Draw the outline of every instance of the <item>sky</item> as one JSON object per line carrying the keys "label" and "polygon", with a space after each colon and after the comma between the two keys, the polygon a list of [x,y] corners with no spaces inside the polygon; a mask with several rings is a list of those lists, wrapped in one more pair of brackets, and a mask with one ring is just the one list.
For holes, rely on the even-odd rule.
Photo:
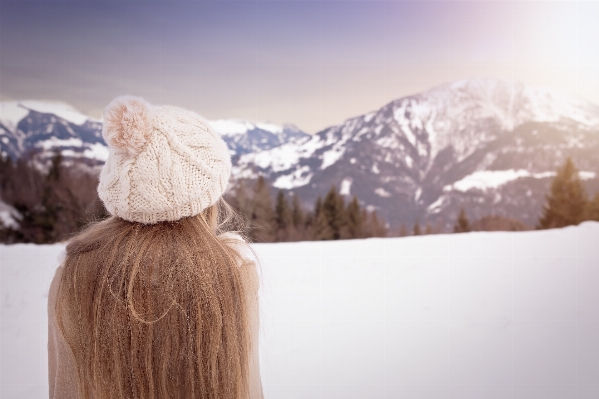
{"label": "sky", "polygon": [[291,123],[311,133],[381,107],[392,100],[456,80],[476,77],[509,79],[574,94],[599,106],[599,1],[292,1],[55,1],[0,1],[0,101],[30,99],[65,101],[93,117],[100,117],[103,108],[113,98],[124,93],[142,96],[152,103],[174,105],[191,109],[210,119],[233,118],[276,123]]}

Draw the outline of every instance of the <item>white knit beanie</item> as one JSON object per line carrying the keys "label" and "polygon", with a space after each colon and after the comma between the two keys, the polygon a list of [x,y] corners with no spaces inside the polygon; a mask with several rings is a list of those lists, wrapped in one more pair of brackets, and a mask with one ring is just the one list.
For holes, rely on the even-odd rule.
{"label": "white knit beanie", "polygon": [[98,192],[100,198],[109,212],[126,220],[150,224],[162,221],[172,221],[197,214],[217,201],[225,190],[231,173],[231,161],[227,146],[218,133],[212,129],[206,120],[194,112],[171,106],[151,106],[142,97],[122,96],[113,100],[104,111],[102,134],[109,147],[109,156],[100,173]]}

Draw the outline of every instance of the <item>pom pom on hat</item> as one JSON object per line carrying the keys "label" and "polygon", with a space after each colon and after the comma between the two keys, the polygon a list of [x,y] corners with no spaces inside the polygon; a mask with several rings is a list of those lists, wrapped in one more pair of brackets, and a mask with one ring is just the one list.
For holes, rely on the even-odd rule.
{"label": "pom pom on hat", "polygon": [[103,127],[102,134],[109,147],[125,150],[132,156],[139,154],[148,140],[152,130],[152,106],[142,98],[133,96],[122,96],[114,99],[106,108],[103,113]]}

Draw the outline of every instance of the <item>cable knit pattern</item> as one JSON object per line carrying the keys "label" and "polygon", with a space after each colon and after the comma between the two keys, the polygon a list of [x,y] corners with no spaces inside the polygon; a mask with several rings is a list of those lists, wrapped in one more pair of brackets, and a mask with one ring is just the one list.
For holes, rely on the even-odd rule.
{"label": "cable knit pattern", "polygon": [[[228,183],[231,171],[231,161],[227,146],[218,133],[214,131],[206,120],[194,112],[171,106],[153,107],[149,110],[139,106],[127,105],[126,101],[136,101],[135,105],[140,104],[140,99],[133,97],[122,97],[113,101],[109,106],[116,104],[130,113],[139,110],[145,114],[139,116],[129,115],[127,120],[148,120],[146,115],[151,115],[151,128],[139,134],[130,131],[132,124],[127,124],[128,134],[119,136],[118,145],[114,145],[115,140],[109,141],[109,156],[101,172],[97,193],[110,213],[127,220],[150,224],[162,221],[173,221],[185,217],[195,215],[216,202],[224,192]],[[104,114],[115,115],[114,111],[107,109]],[[132,137],[134,142],[130,143],[126,141],[127,137]],[[139,136],[146,139],[142,147]],[[146,129],[146,125],[139,123],[140,129]]]}

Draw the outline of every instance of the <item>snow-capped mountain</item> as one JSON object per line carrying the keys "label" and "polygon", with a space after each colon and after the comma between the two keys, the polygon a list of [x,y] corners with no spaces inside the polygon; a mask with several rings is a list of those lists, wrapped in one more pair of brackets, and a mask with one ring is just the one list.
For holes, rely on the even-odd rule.
{"label": "snow-capped mountain", "polygon": [[67,104],[58,102],[28,101],[0,102],[0,150],[3,156],[7,155],[14,159],[21,157],[30,152],[36,152],[35,159],[44,163],[56,150],[60,150],[65,159],[80,158],[87,164],[91,166],[102,164],[108,156],[108,150],[101,135],[101,121],[90,118]]}
{"label": "snow-capped mountain", "polygon": [[269,150],[242,155],[234,168],[234,176],[251,179],[261,174],[268,177],[277,188],[296,191],[302,198],[311,202],[335,184],[346,195],[357,195],[363,204],[378,210],[390,223],[438,222],[447,225],[453,221],[460,207],[464,205],[472,218],[494,213],[517,218],[531,224],[536,222],[551,177],[567,156],[571,156],[590,186],[599,189],[599,108],[574,96],[528,86],[521,83],[490,79],[467,79],[436,87],[426,92],[398,99],[375,111],[353,118],[315,134]]}
{"label": "snow-capped mountain", "polygon": [[[108,155],[108,149],[101,135],[102,124],[100,120],[92,119],[65,103],[33,101],[0,102],[0,151],[14,159],[23,156],[29,151],[36,151],[36,159],[45,163],[54,154],[55,150],[60,150],[67,163],[74,158],[84,160],[87,165],[97,168],[104,163]],[[234,160],[239,155],[273,148],[287,142],[309,135],[292,125],[279,125],[268,123],[253,123],[248,121],[223,119],[209,121],[214,128],[221,133],[229,148]]]}

